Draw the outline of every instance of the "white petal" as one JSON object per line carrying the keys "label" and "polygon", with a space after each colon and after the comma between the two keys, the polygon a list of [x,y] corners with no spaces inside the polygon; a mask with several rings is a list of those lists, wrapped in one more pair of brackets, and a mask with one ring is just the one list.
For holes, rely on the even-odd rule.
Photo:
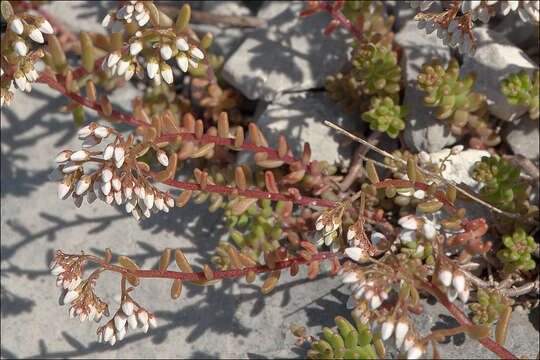
{"label": "white petal", "polygon": [[399,349],[399,348],[402,344],[404,339],[407,334],[409,329],[409,325],[405,322],[401,321],[399,321],[396,326],[395,333],[395,343],[397,348]]}
{"label": "white petal", "polygon": [[122,305],[122,311],[128,316],[130,316],[132,313],[133,315],[134,303],[128,300],[129,301],[125,301]]}
{"label": "white petal", "polygon": [[182,70],[180,71],[187,72],[188,70],[188,68],[189,64],[187,56],[186,56],[182,53],[176,56],[176,58],[177,66]]}
{"label": "white petal", "polygon": [[20,35],[22,34],[24,30],[24,26],[22,22],[19,18],[15,18],[15,19],[11,21],[10,25],[10,29],[15,33],[18,35]]}
{"label": "white petal", "polygon": [[47,20],[43,19],[42,20],[41,22],[40,22],[38,27],[39,31],[45,34],[53,34],[54,32],[54,31],[51,25]]}
{"label": "white petal", "polygon": [[178,37],[175,42],[175,45],[178,50],[182,51],[186,52],[185,51],[189,50],[189,46],[187,42],[184,38],[180,37]]}
{"label": "white petal", "polygon": [[42,33],[36,28],[35,28],[30,32],[29,36],[32,40],[38,43],[44,43],[44,39]]}
{"label": "white petal", "polygon": [[23,41],[16,41],[13,46],[16,53],[21,56],[26,56],[28,49],[26,45]]}
{"label": "white petal", "polygon": [[458,293],[464,291],[465,287],[465,277],[460,273],[457,274],[453,276],[452,284]]}
{"label": "white petal", "polygon": [[450,286],[450,285],[452,281],[452,274],[449,270],[443,269],[445,270],[440,271],[438,277],[442,284],[446,287]]}
{"label": "white petal", "polygon": [[382,324],[381,331],[381,337],[383,341],[389,339],[392,334],[394,330],[394,322],[389,320],[390,321],[386,321]]}
{"label": "white petal", "polygon": [[376,295],[372,297],[370,301],[369,307],[371,311],[376,310],[382,303],[382,301],[378,295]]}
{"label": "white petal", "polygon": [[162,58],[166,61],[170,59],[172,55],[172,50],[170,46],[169,45],[165,45],[160,48],[160,54]]}

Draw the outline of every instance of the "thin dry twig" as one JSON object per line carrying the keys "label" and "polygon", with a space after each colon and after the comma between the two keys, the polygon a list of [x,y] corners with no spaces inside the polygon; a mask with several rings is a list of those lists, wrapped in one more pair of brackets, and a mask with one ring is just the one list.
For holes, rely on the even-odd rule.
{"label": "thin dry twig", "polygon": [[[370,148],[363,145],[359,145],[355,150],[352,161],[347,174],[343,181],[339,184],[342,191],[346,191],[353,183],[356,179],[361,177],[364,172],[362,162],[365,157],[369,151]],[[376,146],[383,132],[376,131],[369,136],[367,141]]]}
{"label": "thin dry twig", "polygon": [[[203,11],[191,10],[191,22],[210,23],[218,23],[225,24],[237,27],[252,27],[250,28],[262,27],[266,25],[267,20],[252,16],[228,16],[218,15]],[[171,17],[176,17],[180,9],[178,7],[168,6],[158,6],[159,9]]]}
{"label": "thin dry twig", "polygon": [[[539,224],[535,219],[525,218],[522,215],[510,213],[502,210],[482,200],[481,199],[465,190],[453,182],[445,179],[436,174],[418,167],[418,170],[425,175],[455,187],[460,192],[475,201],[485,206],[495,212],[511,218],[518,218],[534,224]],[[361,143],[373,150],[378,152],[384,156],[396,161],[406,164],[405,160],[398,158],[363,139],[345,130],[332,122],[325,120],[324,123],[328,126],[349,137],[356,141]]]}

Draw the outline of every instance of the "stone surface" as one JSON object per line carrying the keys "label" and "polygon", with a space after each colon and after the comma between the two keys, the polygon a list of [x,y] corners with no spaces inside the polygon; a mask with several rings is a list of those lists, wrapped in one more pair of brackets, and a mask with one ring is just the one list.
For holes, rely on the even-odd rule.
{"label": "stone surface", "polygon": [[533,120],[529,118],[528,113],[517,121],[511,123],[506,126],[506,135],[505,140],[510,146],[514,154],[522,155],[532,160],[535,160],[538,164],[540,143],[539,138],[539,119]]}
{"label": "stone surface", "polygon": [[263,5],[258,13],[258,17],[268,20],[267,28],[254,29],[225,64],[223,71],[224,78],[250,99],[263,99],[268,102],[272,101],[280,92],[302,90],[313,88],[323,87],[325,75],[337,73],[346,63],[348,50],[345,39],[349,38],[342,26],[329,36],[324,35],[323,31],[332,18],[324,12],[301,19],[298,14],[306,7],[304,2],[268,2]]}
{"label": "stone surface", "polygon": [[436,59],[440,59],[446,64],[450,58],[450,49],[443,44],[441,39],[437,38],[436,31],[428,35],[422,30],[417,29],[415,20],[409,20],[400,32],[396,34],[395,40],[403,48],[401,63],[404,70],[405,86],[404,104],[409,106],[410,112],[407,118],[407,125],[403,132],[404,138],[407,145],[416,152],[422,151],[431,152],[437,151],[456,142],[456,136],[451,133],[449,127],[440,122],[435,116],[437,108],[423,106],[422,100],[426,93],[417,88],[417,78],[423,63],[430,63]]}
{"label": "stone surface", "polygon": [[510,121],[518,118],[526,112],[527,108],[521,105],[509,105],[506,101],[506,97],[501,91],[500,81],[513,73],[517,73],[522,70],[526,70],[531,77],[537,67],[522,50],[515,46],[510,42],[501,34],[482,27],[474,28],[473,32],[477,40],[477,49],[476,53],[473,57],[466,55],[463,58],[463,63],[460,70],[460,75],[463,76],[472,71],[476,71],[477,75],[477,80],[472,88],[477,92],[486,94],[490,113],[500,119]]}
{"label": "stone surface", "polygon": [[[311,147],[311,160],[326,161],[332,164],[339,162],[341,156],[345,163],[349,162],[354,148],[351,141],[323,123],[326,119],[352,132],[356,131],[359,127],[365,124],[357,117],[346,113],[334,102],[324,96],[323,92],[301,92],[283,94],[278,96],[273,103],[268,104],[264,110],[259,110],[260,114],[255,122],[261,130],[272,148],[277,149],[279,135],[285,135],[293,154],[297,159],[302,155],[304,142],[309,142]],[[244,152],[239,154],[238,163],[249,161],[254,155]]]}

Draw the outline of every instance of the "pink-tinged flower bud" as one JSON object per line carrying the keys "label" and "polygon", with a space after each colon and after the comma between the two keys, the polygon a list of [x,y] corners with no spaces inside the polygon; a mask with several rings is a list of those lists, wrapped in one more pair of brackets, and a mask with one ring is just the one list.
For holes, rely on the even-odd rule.
{"label": "pink-tinged flower bud", "polygon": [[108,342],[112,337],[114,334],[114,326],[112,322],[110,322],[104,327],[103,334],[103,340],[104,342]]}
{"label": "pink-tinged flower bud", "polygon": [[157,328],[157,321],[156,317],[152,314],[149,314],[148,317],[148,321],[151,327],[153,328]]}
{"label": "pink-tinged flower bud", "polygon": [[70,159],[72,161],[85,161],[89,159],[90,153],[86,150],[79,150],[71,154]]}
{"label": "pink-tinged flower bud", "polygon": [[53,34],[54,32],[54,30],[51,25],[46,19],[43,18],[39,18],[35,23],[38,29],[41,33],[48,34]]}
{"label": "pink-tinged flower bud", "polygon": [[123,188],[124,195],[126,199],[131,199],[133,195],[133,188],[131,184],[127,184],[129,185],[124,185]]}
{"label": "pink-tinged flower bud", "polygon": [[109,205],[114,201],[114,196],[112,192],[110,192],[110,193],[106,195],[105,199],[105,203]]}
{"label": "pink-tinged flower bud", "polygon": [[439,279],[444,286],[447,287],[452,283],[452,274],[449,270],[445,269],[442,269],[439,273]]}
{"label": "pink-tinged flower bud", "polygon": [[147,64],[147,72],[148,78],[153,79],[157,73],[159,69],[158,61],[155,57],[151,57]]}
{"label": "pink-tinged flower bud", "polygon": [[172,51],[171,47],[167,44],[166,44],[160,47],[160,54],[162,58],[166,61],[170,59],[172,55]]}
{"label": "pink-tinged flower bud", "polygon": [[407,359],[419,359],[423,354],[425,349],[424,348],[421,344],[415,344],[414,346],[410,348],[407,352]]}
{"label": "pink-tinged flower bud", "polygon": [[92,134],[93,134],[93,132],[96,127],[95,123],[91,123],[91,124],[84,126],[79,129],[78,134],[79,139],[83,139],[87,137]]}
{"label": "pink-tinged flower bud", "polygon": [[108,58],[107,59],[107,67],[111,68],[116,64],[117,64],[121,57],[121,54],[119,50],[118,50],[109,54]]}
{"label": "pink-tinged flower bud", "polygon": [[111,181],[112,186],[115,191],[120,191],[122,185],[120,179],[116,176],[114,176]]}
{"label": "pink-tinged flower bud", "polygon": [[402,344],[409,330],[409,323],[407,318],[401,318],[396,325],[395,332],[395,343],[397,348],[399,349],[399,348]]}
{"label": "pink-tinged flower bud", "polygon": [[183,53],[179,53],[176,57],[177,66],[182,70],[180,71],[186,72],[188,71],[189,63],[187,56]]}
{"label": "pink-tinged flower bud", "polygon": [[402,217],[398,220],[398,224],[403,228],[409,230],[416,230],[418,226],[418,221],[414,215],[409,215]]}
{"label": "pink-tinged flower bud", "polygon": [[89,188],[91,183],[91,179],[90,175],[85,175],[81,177],[77,183],[75,188],[75,192],[77,195],[81,195],[86,192]]}
{"label": "pink-tinged flower bud", "polygon": [[172,84],[173,82],[173,75],[171,67],[167,64],[162,64],[160,70],[161,76],[166,83],[168,84]]}
{"label": "pink-tinged flower bud", "polygon": [[79,297],[79,292],[78,292],[74,290],[69,290],[64,297],[63,303],[66,304],[70,303]]}
{"label": "pink-tinged flower bud", "polygon": [[369,307],[371,311],[375,310],[380,307],[380,306],[382,303],[382,301],[378,295],[374,295],[371,299],[369,305]]}
{"label": "pink-tinged flower bud", "polygon": [[68,194],[70,191],[71,187],[71,183],[66,179],[65,179],[59,183],[57,193],[58,197],[60,200],[65,198]]}
{"label": "pink-tinged flower bud", "polygon": [[356,232],[354,227],[353,226],[349,226],[347,234],[347,240],[349,241],[353,239],[356,235]]}
{"label": "pink-tinged flower bud", "polygon": [[369,256],[367,252],[363,249],[359,247],[350,247],[345,249],[345,253],[348,257],[357,262],[362,263],[363,263],[369,260]]}
{"label": "pink-tinged flower bud", "polygon": [[114,324],[117,332],[118,331],[124,328],[127,321],[127,315],[122,312],[123,311],[118,311],[114,317]]}
{"label": "pink-tinged flower bud", "polygon": [[105,160],[109,160],[113,157],[115,146],[111,144],[110,144],[108,145],[107,145],[103,152],[103,159]]}
{"label": "pink-tinged flower bud", "polygon": [[176,48],[179,50],[184,52],[189,50],[189,45],[185,39],[181,37],[177,37],[175,43]]}
{"label": "pink-tinged flower bud", "polygon": [[15,17],[10,23],[10,27],[11,31],[12,31],[18,35],[20,35],[23,33],[24,29],[24,25],[21,20],[17,17]]}
{"label": "pink-tinged flower bud", "polygon": [[103,182],[101,185],[101,191],[105,196],[109,195],[112,186],[110,181],[106,181],[108,182]]}
{"label": "pink-tinged flower bud", "polygon": [[462,272],[458,271],[456,271],[453,276],[453,278],[452,282],[453,286],[456,290],[458,293],[464,291],[465,287],[465,278]]}
{"label": "pink-tinged flower bud", "polygon": [[195,47],[191,47],[190,51],[189,49],[189,54],[193,57],[197,59],[201,60],[204,58],[204,54],[199,48]]}
{"label": "pink-tinged flower bud", "polygon": [[130,300],[128,299],[122,303],[122,311],[126,314],[124,315],[130,316],[132,313],[133,315],[134,306],[133,302]]}
{"label": "pink-tinged flower bud", "polygon": [[114,194],[114,199],[117,205],[119,205],[123,204],[124,200],[123,195],[121,191],[115,191]]}
{"label": "pink-tinged flower bud", "polygon": [[383,323],[381,329],[381,337],[383,341],[389,339],[391,336],[393,334],[395,325],[394,324],[394,320],[391,318],[390,318]]}
{"label": "pink-tinged flower bud", "polygon": [[65,162],[69,160],[72,154],[72,151],[68,150],[64,150],[57,154],[57,155],[55,158],[55,162],[60,163],[61,163]]}

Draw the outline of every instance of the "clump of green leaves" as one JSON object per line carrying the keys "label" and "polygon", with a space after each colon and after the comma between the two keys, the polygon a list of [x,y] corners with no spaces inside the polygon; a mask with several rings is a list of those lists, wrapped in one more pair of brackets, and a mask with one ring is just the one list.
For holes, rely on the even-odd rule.
{"label": "clump of green leaves", "polygon": [[362,89],[352,73],[352,72],[345,75],[339,72],[334,75],[328,75],[325,80],[325,88],[326,90],[325,95],[336,102],[340,106],[347,111],[352,113],[365,111],[368,107],[369,103],[363,95]]}
{"label": "clump of green leaves", "polygon": [[475,324],[482,325],[491,324],[500,318],[507,306],[511,305],[511,300],[501,295],[499,291],[495,289],[489,290],[479,289],[477,293],[478,298],[478,302],[476,302],[469,304],[469,308],[473,313],[472,319]]}
{"label": "clump of green leaves", "polygon": [[537,246],[532,236],[527,236],[526,232],[522,229],[518,229],[513,235],[507,235],[503,237],[503,241],[505,248],[498,251],[497,256],[501,261],[505,263],[503,271],[508,275],[516,270],[530,270],[534,269],[536,265],[535,261],[531,257],[531,255],[535,250]]}
{"label": "clump of green leaves", "polygon": [[402,71],[398,63],[397,54],[392,48],[381,43],[374,44],[370,43],[359,46],[353,53],[353,57],[352,62],[355,67],[353,73],[365,93],[369,95],[376,94],[384,95],[389,94],[397,94],[400,89],[400,84]]}
{"label": "clump of green leaves", "polygon": [[307,353],[307,357],[311,359],[343,358],[350,359],[373,359],[377,357],[372,345],[373,336],[371,333],[369,324],[362,324],[356,320],[356,327],[343,317],[337,315],[335,322],[338,328],[337,332],[327,327],[323,327],[323,333],[320,339],[311,343],[312,347]]}
{"label": "clump of green leaves", "polygon": [[481,189],[480,193],[485,200],[498,207],[503,210],[513,213],[519,213],[525,215],[530,215],[536,212],[538,208],[529,204],[527,198],[527,183],[519,181],[520,169],[496,154],[490,157],[484,156],[475,166],[473,177],[476,181],[486,183]]}
{"label": "clump of green leaves", "polygon": [[476,79],[476,73],[472,72],[463,78],[459,80],[459,66],[456,59],[451,59],[446,69],[442,66],[444,65],[438,59],[430,64],[424,64],[418,77],[418,88],[428,93],[423,100],[424,105],[432,107],[439,107],[435,117],[449,124],[453,133],[459,135],[463,134],[467,132],[466,126],[469,125],[480,135],[488,135],[492,133],[488,129],[485,119],[487,111],[486,95],[473,92],[472,87]]}
{"label": "clump of green leaves", "polygon": [[517,74],[512,74],[501,81],[501,90],[503,94],[507,95],[507,102],[510,104],[520,104],[529,107],[529,115],[531,119],[539,119],[539,98],[540,76],[540,72],[536,71],[534,74],[534,84],[526,70],[522,70]]}
{"label": "clump of green leaves", "polygon": [[395,104],[393,99],[387,96],[383,98],[379,97],[372,97],[370,110],[362,114],[362,119],[370,124],[370,129],[385,132],[392,138],[396,138],[401,130],[405,129],[405,124],[404,119],[409,110],[407,106],[402,106]]}

